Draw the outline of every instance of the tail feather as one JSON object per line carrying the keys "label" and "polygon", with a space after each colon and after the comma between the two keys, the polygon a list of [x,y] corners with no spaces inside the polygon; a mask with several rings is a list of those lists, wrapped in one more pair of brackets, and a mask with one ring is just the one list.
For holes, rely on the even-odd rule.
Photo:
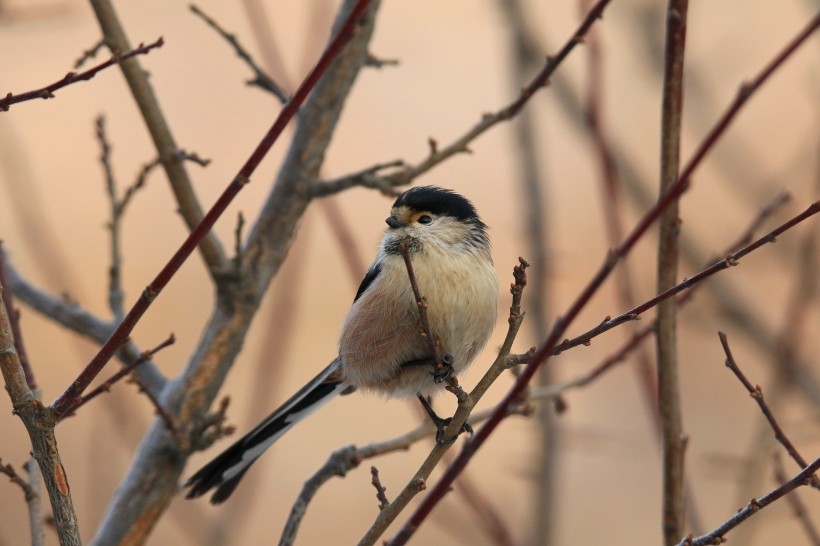
{"label": "tail feather", "polygon": [[200,469],[184,485],[191,488],[185,497],[189,499],[198,497],[216,488],[211,498],[212,503],[219,504],[229,497],[246,471],[262,454],[269,447],[296,423],[300,421],[321,407],[331,399],[349,387],[338,378],[339,362],[335,360],[304,387],[253,429]]}

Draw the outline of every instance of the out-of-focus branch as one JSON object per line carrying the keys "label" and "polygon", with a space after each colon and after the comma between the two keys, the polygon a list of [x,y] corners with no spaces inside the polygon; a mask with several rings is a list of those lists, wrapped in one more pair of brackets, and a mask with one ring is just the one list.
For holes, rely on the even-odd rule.
{"label": "out-of-focus branch", "polygon": [[[181,215],[189,230],[193,231],[203,220],[203,212],[184,164],[176,156],[178,147],[145,71],[136,59],[130,59],[120,64],[121,70],[144,120],[170,184]],[[129,49],[129,40],[110,0],[91,0],[91,4],[101,29],[105,41],[110,49],[123,51]],[[217,237],[211,231],[199,236],[199,248],[210,274],[216,278],[226,265],[225,253]]]}
{"label": "out-of-focus branch", "polygon": [[[516,155],[518,159],[523,229],[528,246],[527,255],[536,274],[531,276],[527,293],[528,324],[534,339],[540,339],[548,329],[548,304],[552,299],[549,291],[553,278],[551,238],[553,227],[550,221],[551,196],[548,181],[540,164],[550,147],[536,135],[536,115],[531,107],[522,110],[513,122]],[[536,469],[532,530],[529,534],[534,546],[548,546],[554,543],[560,522],[557,517],[559,460],[561,437],[554,410],[548,403],[538,407],[538,461]],[[516,87],[538,68],[543,61],[543,56],[536,51],[527,37],[529,33],[523,3],[519,0],[501,0],[499,4],[509,26],[508,36],[511,72],[510,81]],[[543,385],[553,383],[552,368],[543,367],[539,373],[538,382]]]}
{"label": "out-of-focus branch", "polygon": [[37,99],[47,99],[54,98],[55,92],[69,85],[82,81],[87,81],[91,79],[99,72],[115,64],[121,63],[138,55],[145,54],[163,45],[163,38],[159,39],[148,45],[141,44],[135,49],[126,48],[116,50],[110,59],[88,70],[79,73],[69,72],[61,79],[49,85],[39,89],[21,93],[16,95],[9,93],[4,97],[0,99],[0,112],[7,112],[11,105],[26,101]]}
{"label": "out-of-focus branch", "polygon": [[[114,324],[101,319],[75,303],[43,291],[31,284],[19,275],[10,262],[6,260],[5,264],[8,270],[10,286],[14,293],[19,299],[38,312],[68,329],[100,344],[110,337],[115,328]],[[136,369],[140,386],[158,397],[165,384],[165,379],[154,363],[147,361]],[[138,359],[143,352],[131,341],[127,341],[117,352],[117,356],[123,363],[128,364]]]}
{"label": "out-of-focus branch", "polygon": [[32,546],[43,546],[45,538],[44,535],[44,528],[42,516],[41,499],[39,492],[39,483],[41,475],[35,460],[32,458],[23,464],[30,477],[26,480],[19,476],[10,464],[3,465],[0,458],[0,474],[6,474],[13,483],[22,489],[28,509],[29,519],[29,526]]}
{"label": "out-of-focus branch", "polygon": [[[657,310],[656,347],[658,378],[658,404],[663,452],[663,497],[662,526],[665,544],[673,545],[683,533],[685,504],[684,471],[685,438],[683,428],[677,358],[677,306],[673,299],[659,303]],[[681,127],[683,108],[683,75],[688,6],[688,0],[669,0],[666,16],[666,38],[664,58],[659,196],[669,190],[678,178],[680,157]],[[679,256],[679,239],[680,223],[678,202],[674,200],[659,218],[659,237],[657,259],[657,292],[660,293],[676,284]]]}
{"label": "out-of-focus branch", "polygon": [[679,542],[677,546],[700,546],[721,544],[726,541],[725,535],[746,520],[756,514],[761,510],[797,488],[808,483],[812,475],[820,469],[820,456],[789,480],[759,499],[753,499],[743,508],[725,522],[707,534],[696,537],[690,535]]}

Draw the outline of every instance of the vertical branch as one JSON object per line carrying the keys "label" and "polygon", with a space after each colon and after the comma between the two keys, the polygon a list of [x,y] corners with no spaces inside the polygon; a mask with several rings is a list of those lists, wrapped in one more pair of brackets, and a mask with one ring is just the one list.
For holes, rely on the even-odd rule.
{"label": "vertical branch", "polygon": [[[204,215],[202,208],[194,192],[192,183],[183,162],[176,156],[178,148],[170,128],[163,114],[158,100],[143,69],[135,57],[121,62],[120,67],[143,117],[171,186],[181,214],[190,231],[202,222]],[[126,51],[130,49],[130,43],[110,0],[91,0],[91,4],[97,18],[107,45],[113,51]],[[219,272],[224,266],[226,262],[224,251],[214,233],[210,232],[203,236],[198,247],[212,276]]]}
{"label": "vertical branch", "polygon": [[[671,299],[659,304],[657,312],[658,322],[656,331],[658,367],[658,396],[663,446],[663,507],[662,524],[665,544],[675,544],[683,532],[684,502],[683,471],[685,442],[683,431],[677,363],[676,303]],[[681,125],[683,105],[683,71],[688,0],[669,0],[667,11],[667,28],[663,93],[661,141],[661,166],[659,196],[663,195],[678,180]],[[657,293],[661,292],[676,284],[679,252],[678,240],[680,224],[677,199],[659,217],[659,238],[657,272]]]}
{"label": "vertical branch", "polygon": [[[529,279],[528,302],[531,329],[536,340],[542,338],[549,326],[547,319],[551,270],[549,255],[551,227],[546,220],[551,216],[545,213],[550,199],[545,178],[538,159],[544,156],[545,147],[543,140],[535,137],[535,117],[531,109],[523,109],[513,123],[515,143],[520,172],[522,207],[524,211],[524,230],[528,244],[527,255],[536,274]],[[538,546],[547,546],[554,543],[557,525],[556,512],[558,487],[557,482],[558,471],[559,435],[552,406],[548,404],[538,405],[539,440],[534,515],[532,538]],[[510,26],[509,39],[511,46],[511,79],[513,83],[526,81],[529,74],[542,63],[543,56],[530,38],[531,33],[527,31],[526,19],[520,0],[501,0],[501,6]],[[537,381],[542,385],[551,384],[554,375],[551,367],[541,367]],[[536,151],[535,142],[540,142],[540,149]]]}
{"label": "vertical branch", "polygon": [[26,382],[26,377],[16,350],[6,303],[0,288],[0,368],[14,411],[24,423],[32,443],[32,453],[38,464],[44,478],[56,524],[57,532],[62,546],[80,546],[81,542],[78,524],[65,471],[60,459],[54,432],[56,421],[53,413],[38,400]]}
{"label": "vertical branch", "polygon": [[95,122],[96,134],[100,147],[100,161],[103,168],[106,190],[110,205],[111,217],[109,222],[111,262],[109,269],[109,288],[108,293],[109,307],[116,321],[121,321],[124,316],[124,309],[123,305],[124,295],[121,280],[121,270],[122,256],[120,248],[119,228],[120,210],[118,204],[116,183],[111,162],[111,147],[106,135],[104,116],[100,115]]}

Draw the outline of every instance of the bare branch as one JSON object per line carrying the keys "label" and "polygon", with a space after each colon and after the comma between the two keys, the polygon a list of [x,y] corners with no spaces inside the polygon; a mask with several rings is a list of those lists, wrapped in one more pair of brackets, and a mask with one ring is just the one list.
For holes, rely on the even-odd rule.
{"label": "bare branch", "polygon": [[[103,393],[109,392],[111,388],[114,384],[130,374],[139,366],[150,361],[153,356],[161,350],[175,343],[176,339],[173,332],[167,339],[152,349],[145,351],[135,360],[123,367],[101,384],[87,394],[78,398],[74,404],[67,409],[66,414],[66,418],[74,415],[79,408],[94,398]],[[140,387],[154,404],[158,412],[165,420],[170,430],[175,430],[173,426],[173,420],[159,404],[156,397],[141,387]]]}
{"label": "bare branch", "polygon": [[54,98],[55,92],[69,85],[82,81],[87,81],[91,79],[99,72],[113,65],[138,55],[145,54],[163,45],[163,40],[161,37],[151,44],[145,45],[141,43],[138,47],[119,54],[115,52],[109,60],[81,73],[69,72],[62,79],[43,88],[14,95],[10,93],[0,100],[0,112],[7,112],[11,105],[35,99],[47,99]]}
{"label": "bare branch", "polygon": [[225,30],[212,18],[207,15],[195,4],[191,4],[189,8],[194,14],[198,16],[232,46],[237,56],[244,61],[254,74],[254,78],[246,83],[249,85],[254,85],[274,95],[282,104],[286,104],[289,99],[288,95],[255,61],[239,42],[235,34],[230,33]]}
{"label": "bare branch", "polygon": [[83,51],[82,55],[76,60],[73,66],[76,71],[83,66],[89,60],[94,58],[97,54],[106,44],[104,39],[101,39],[89,49]]}
{"label": "bare branch", "polygon": [[390,503],[386,495],[386,490],[380,481],[379,476],[378,470],[375,466],[371,466],[371,472],[372,480],[371,482],[374,487],[376,491],[376,496],[379,503],[379,509],[384,510]]}
{"label": "bare branch", "polygon": [[743,508],[725,522],[707,534],[696,537],[690,535],[679,542],[677,546],[697,546],[721,544],[727,539],[723,538],[727,533],[764,508],[798,487],[808,484],[812,475],[820,469],[820,456],[789,480],[759,499],[753,499]]}
{"label": "bare branch", "polygon": [[[820,533],[810,518],[807,509],[795,491],[793,494],[786,495],[786,500],[792,509],[792,511],[805,531],[807,536],[812,546],[820,546]],[[783,483],[789,480],[783,467],[781,456],[777,455],[774,458],[774,468],[775,480],[779,483]],[[816,474],[812,479],[816,479]]]}
{"label": "bare branch", "polygon": [[[764,399],[763,392],[760,386],[753,386],[738,366],[731,352],[726,334],[722,332],[718,332],[719,338],[725,354],[726,358],[725,364],[735,375],[740,381],[758,405],[769,424],[775,434],[775,438],[780,442],[792,458],[802,469],[809,465],[804,458],[799,453],[794,445],[786,435],[766,403]],[[816,476],[810,476],[810,484],[814,487],[820,489],[820,479]]]}
{"label": "bare branch", "polygon": [[[677,308],[675,300],[669,299],[658,304],[657,313],[656,346],[658,381],[658,406],[663,453],[663,497],[662,526],[665,544],[673,545],[683,532],[685,507],[684,468],[684,439],[677,358]],[[677,180],[680,167],[681,127],[683,108],[683,75],[687,22],[688,0],[669,0],[666,16],[666,37],[664,64],[660,161],[661,165],[659,195],[663,195]],[[676,284],[679,258],[679,246],[680,220],[678,202],[673,200],[659,218],[659,238],[657,256],[657,292],[660,293]]]}
{"label": "bare branch", "polygon": [[25,425],[32,444],[32,453],[38,464],[43,476],[57,527],[60,543],[67,546],[81,546],[81,540],[76,516],[65,470],[62,464],[54,432],[56,421],[52,412],[39,401],[26,382],[24,371],[17,355],[2,289],[0,289],[0,368],[14,412]]}

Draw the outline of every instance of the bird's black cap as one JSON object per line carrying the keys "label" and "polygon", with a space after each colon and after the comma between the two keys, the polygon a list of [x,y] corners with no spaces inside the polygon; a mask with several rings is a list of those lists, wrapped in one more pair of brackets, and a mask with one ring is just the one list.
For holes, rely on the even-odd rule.
{"label": "bird's black cap", "polygon": [[480,221],[474,207],[470,201],[462,196],[450,190],[433,186],[422,186],[409,189],[399,196],[392,207],[406,206],[416,211],[425,211],[442,216],[449,216],[466,221]]}

